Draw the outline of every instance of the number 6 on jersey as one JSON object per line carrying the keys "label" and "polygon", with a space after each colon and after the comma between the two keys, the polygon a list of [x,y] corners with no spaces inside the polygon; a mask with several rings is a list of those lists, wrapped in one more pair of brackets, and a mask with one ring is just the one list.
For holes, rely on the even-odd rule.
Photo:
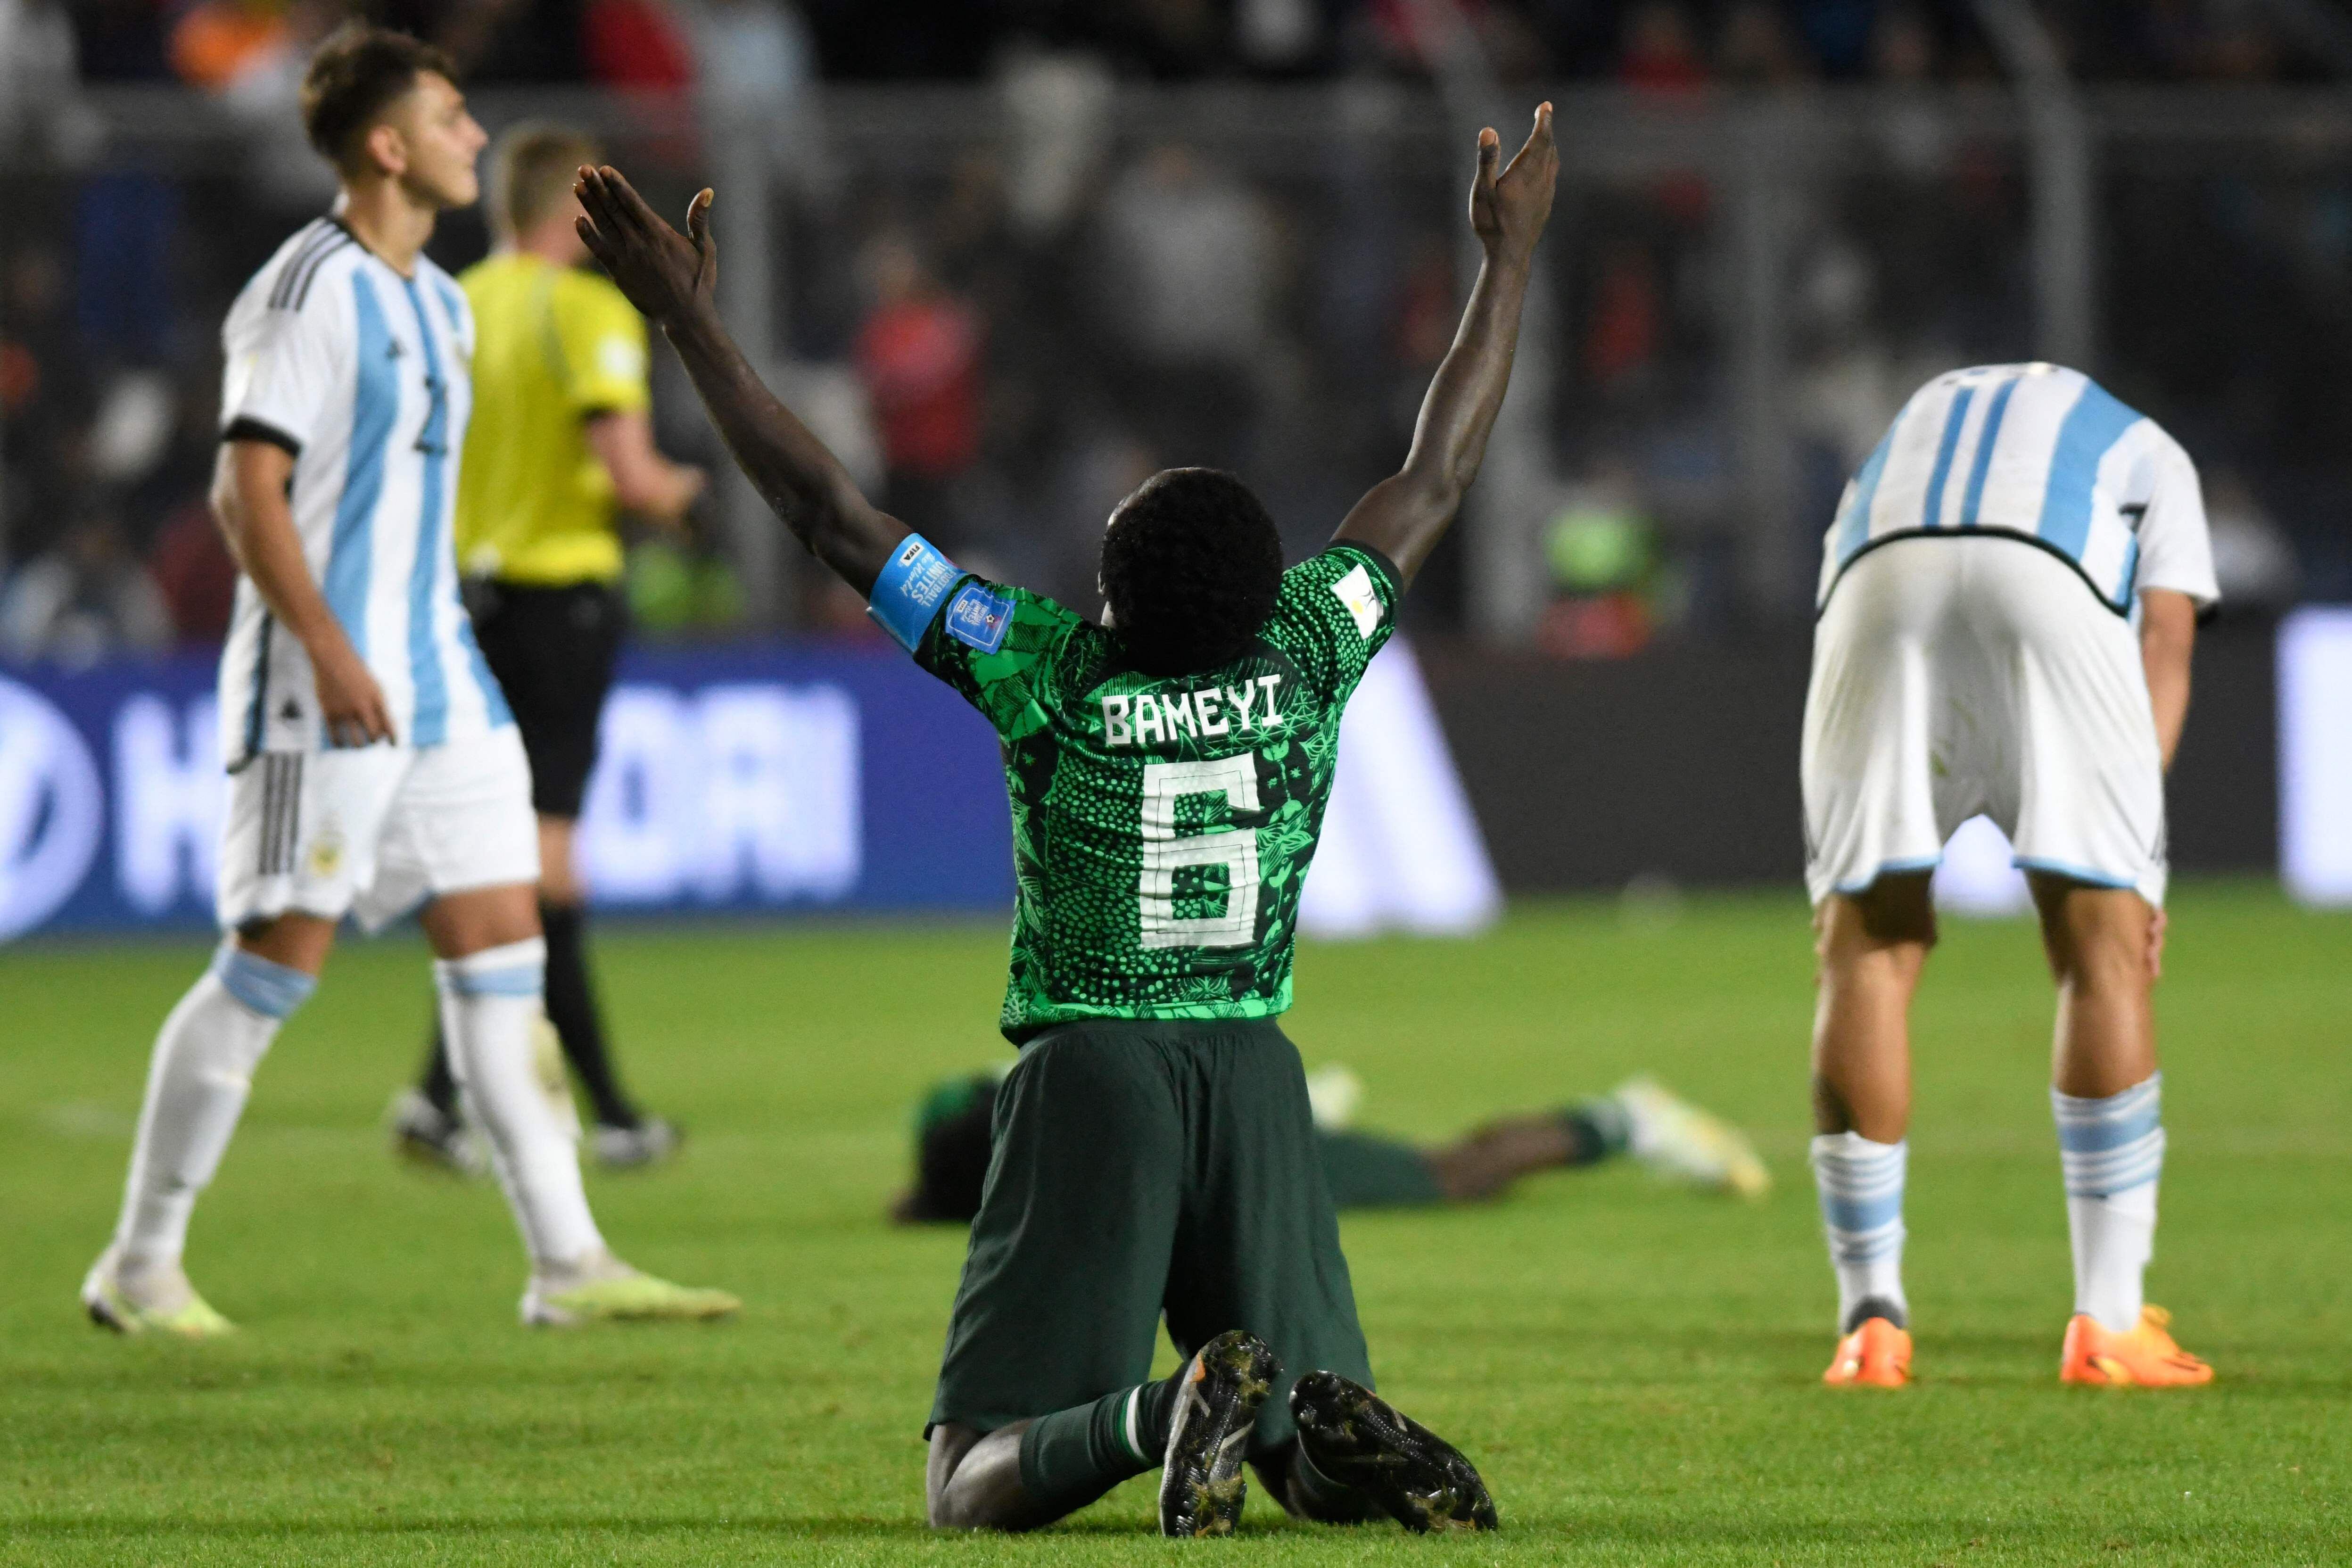
{"label": "number 6 on jersey", "polygon": [[[1223,759],[1152,763],[1144,767],[1140,800],[1140,833],[1144,853],[1139,882],[1140,943],[1146,950],[1183,947],[1226,948],[1250,945],[1255,934],[1260,879],[1255,830],[1245,827],[1179,836],[1175,828],[1178,801],[1185,795],[1221,795],[1235,813],[1255,812],[1259,806],[1255,755],[1246,752]],[[1221,865],[1227,869],[1227,890],[1224,913],[1187,919],[1176,915],[1175,874],[1181,868]]]}

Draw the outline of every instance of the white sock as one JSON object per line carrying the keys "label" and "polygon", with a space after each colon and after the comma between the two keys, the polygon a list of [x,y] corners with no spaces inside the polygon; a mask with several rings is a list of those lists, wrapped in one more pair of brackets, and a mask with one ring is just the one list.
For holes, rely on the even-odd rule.
{"label": "white sock", "polygon": [[2075,1313],[2089,1315],[2111,1331],[2127,1331],[2137,1326],[2142,1312],[2144,1271],[2151,1257],[2158,1186],[2166,1139],[2160,1121],[2161,1073],[2108,1098],[2079,1098],[2052,1090],[2051,1099],[2061,1148],[2075,1274]]}
{"label": "white sock", "polygon": [[249,1092],[250,1077],[283,1021],[315,991],[315,978],[224,942],[210,966],[168,1016],[157,1038],[133,1149],[125,1198],[115,1237],[124,1271],[134,1273],[179,1262],[196,1197],[214,1177]]}
{"label": "white sock", "polygon": [[1839,1331],[1851,1331],[1853,1310],[1866,1300],[1885,1303],[1897,1315],[1898,1327],[1907,1322],[1907,1304],[1901,1280],[1901,1258],[1906,1235],[1902,1209],[1907,1163],[1907,1141],[1883,1144],[1849,1132],[1814,1137],[1810,1155],[1839,1291]]}
{"label": "white sock", "polygon": [[536,1268],[575,1266],[604,1247],[584,1196],[573,1134],[540,1088],[533,1060],[531,1030],[542,1009],[545,943],[534,938],[434,964],[452,1072],[464,1092],[468,1113],[487,1135],[491,1160]]}

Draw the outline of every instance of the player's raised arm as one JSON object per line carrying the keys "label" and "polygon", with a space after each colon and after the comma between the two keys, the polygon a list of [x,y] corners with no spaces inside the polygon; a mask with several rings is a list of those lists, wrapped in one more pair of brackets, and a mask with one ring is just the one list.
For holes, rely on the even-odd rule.
{"label": "player's raised arm", "polygon": [[1481,132],[1469,218],[1486,254],[1455,340],[1436,373],[1421,410],[1411,451],[1401,472],[1370,490],[1345,519],[1337,536],[1381,550],[1409,584],[1451,522],[1482,461],[1485,447],[1508,384],[1533,253],[1550,210],[1558,167],[1549,102],[1538,107],[1529,138],[1507,167],[1500,168],[1500,140],[1492,129]]}
{"label": "player's raised arm", "polygon": [[575,191],[587,215],[578,225],[582,238],[633,305],[667,334],[736,462],[776,514],[803,543],[861,594],[871,595],[877,575],[909,530],[869,504],[837,459],[765,385],[723,326],[715,304],[716,248],[708,220],[713,194],[706,188],[690,203],[683,237],[657,216],[615,169],[583,167]]}

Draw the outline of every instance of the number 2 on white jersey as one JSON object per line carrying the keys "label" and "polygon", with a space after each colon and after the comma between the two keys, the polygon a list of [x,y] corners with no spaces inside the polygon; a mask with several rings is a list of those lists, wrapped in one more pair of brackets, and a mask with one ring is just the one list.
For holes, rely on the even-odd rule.
{"label": "number 2 on white jersey", "polygon": [[[1174,829],[1178,799],[1192,795],[1222,795],[1235,812],[1255,812],[1259,805],[1255,755],[1245,753],[1223,759],[1149,763],[1144,769],[1140,809],[1143,857],[1139,883],[1140,943],[1146,950],[1181,947],[1223,948],[1246,946],[1255,939],[1259,888],[1256,833],[1249,828],[1179,836]],[[1216,865],[1226,867],[1228,888],[1224,912],[1198,918],[1179,918],[1175,912],[1174,879],[1179,868]]]}

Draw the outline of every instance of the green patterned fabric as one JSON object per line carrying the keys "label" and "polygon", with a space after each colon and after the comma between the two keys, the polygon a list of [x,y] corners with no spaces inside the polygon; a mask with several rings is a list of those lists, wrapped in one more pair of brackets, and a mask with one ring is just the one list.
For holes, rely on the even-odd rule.
{"label": "green patterned fabric", "polygon": [[1010,978],[1000,1026],[1016,1043],[1054,1024],[1087,1017],[1217,1019],[1272,1016],[1287,1009],[1298,900],[1330,793],[1343,707],[1391,628],[1400,589],[1394,568],[1374,550],[1339,543],[1286,572],[1275,611],[1246,654],[1219,670],[1157,679],[1125,667],[1116,637],[1043,595],[968,576],[950,595],[919,646],[917,662],[963,694],[995,727],[1003,744],[1013,816],[1017,886]]}

